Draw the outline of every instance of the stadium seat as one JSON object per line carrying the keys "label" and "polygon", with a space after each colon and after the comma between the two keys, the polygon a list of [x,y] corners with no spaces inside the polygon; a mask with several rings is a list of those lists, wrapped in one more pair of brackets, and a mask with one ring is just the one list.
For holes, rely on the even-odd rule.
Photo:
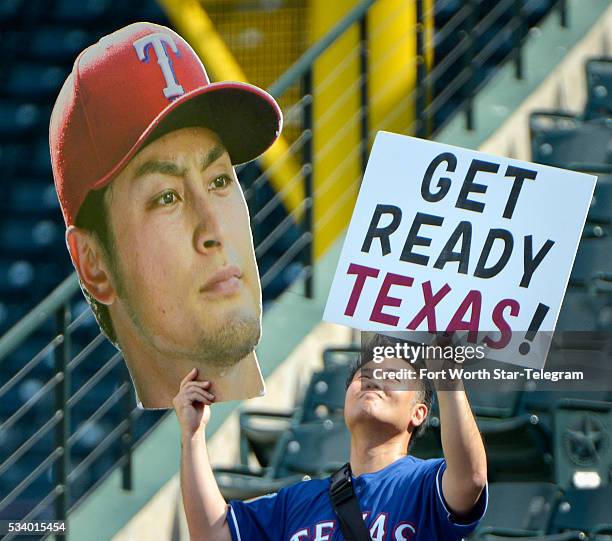
{"label": "stadium seat", "polygon": [[489,501],[487,511],[479,525],[476,534],[480,536],[486,533],[491,534],[510,536],[526,535],[531,536],[544,535],[547,531],[558,501],[562,495],[562,491],[556,485],[548,483],[489,483]]}
{"label": "stadium seat", "polygon": [[[564,384],[544,379],[537,380],[533,379],[527,382],[521,398],[520,411],[535,413],[541,422],[539,423],[553,431],[553,411],[556,403],[561,399],[568,398],[586,400],[610,400],[612,396],[609,385],[612,380],[612,366],[609,361],[609,355],[604,344],[609,343],[610,333],[568,332],[563,334],[563,340],[565,347],[560,348],[554,341],[548,356],[545,368],[550,371],[556,371],[575,370],[584,372],[586,379],[582,382],[568,382]],[[571,349],[574,348],[584,347],[586,349]],[[598,339],[602,344],[597,344]]]}
{"label": "stadium seat", "polygon": [[609,278],[612,274],[608,273],[597,273],[589,280],[584,288],[572,287],[568,288],[564,297],[556,327],[555,340],[564,347],[570,347],[574,349],[600,349],[602,340],[606,341],[607,336],[600,334],[612,330],[612,282]]}
{"label": "stadium seat", "polygon": [[612,427],[612,403],[575,399],[564,399],[557,403],[553,411],[553,419],[555,459],[555,475],[556,483],[563,488],[589,488],[612,484],[612,447],[610,443],[610,427]]}
{"label": "stadium seat", "polygon": [[3,144],[0,137],[0,164],[6,177],[25,177],[30,176],[36,178],[48,176],[51,180],[51,168],[48,138],[42,137],[22,144],[16,142],[10,141]]}
{"label": "stadium seat", "polygon": [[0,29],[9,28],[17,23],[24,10],[24,6],[28,0],[5,0],[0,3]]}
{"label": "stadium seat", "polygon": [[50,252],[54,250],[65,249],[63,239],[63,230],[59,225],[52,221],[48,220],[44,220],[33,223],[28,220],[23,220],[14,219],[0,223],[0,253],[19,255],[39,255]]}
{"label": "stadium seat", "polygon": [[345,384],[349,370],[349,365],[344,365],[316,372],[312,376],[304,396],[302,405],[294,412],[243,411],[240,415],[240,436],[241,464],[248,465],[248,454],[252,451],[262,467],[266,467],[269,463],[273,451],[277,442],[281,436],[290,426],[328,418],[336,419],[341,418],[344,406]]}
{"label": "stadium seat", "polygon": [[284,433],[294,422],[294,411],[269,411],[249,410],[240,412],[239,418],[240,434],[240,463],[246,467],[249,462],[249,456],[252,452],[261,468],[268,466],[277,443]]}
{"label": "stadium seat", "polygon": [[585,64],[586,77],[587,83],[587,100],[584,113],[585,119],[606,118],[612,117],[612,58],[607,57],[589,59]]}
{"label": "stadium seat", "polygon": [[546,165],[565,168],[571,167],[575,168],[581,164],[610,164],[612,157],[612,122],[607,119],[598,119],[586,122],[574,115],[559,111],[551,112],[536,111],[529,116],[529,124],[531,137],[532,161]]}
{"label": "stadium seat", "polygon": [[31,287],[35,273],[32,264],[24,260],[5,259],[7,258],[0,258],[0,293],[5,299],[14,296],[23,296],[24,291],[26,292]]}
{"label": "stadium seat", "polygon": [[610,528],[612,520],[612,486],[608,485],[600,488],[579,490],[579,489],[566,490],[558,504],[552,521],[551,532],[561,532],[565,530],[578,530],[586,532],[603,532]]}
{"label": "stadium seat", "polygon": [[327,419],[326,420],[297,425],[286,431],[278,442],[269,466],[261,471],[254,471],[243,465],[232,468],[215,468],[214,473],[220,490],[226,500],[237,499],[246,499],[276,491],[283,487],[301,480],[307,475],[312,477],[326,475],[347,461],[350,453],[350,435],[343,421]]}
{"label": "stadium seat", "polygon": [[[464,385],[470,401],[470,404],[475,415],[482,418],[507,418],[515,416],[518,412],[518,408],[523,387],[523,382],[519,381],[510,380],[506,382],[498,382],[494,388],[483,386],[481,381],[473,380],[465,380]],[[497,366],[501,368],[501,364],[487,359],[486,364],[487,370],[492,370]],[[475,367],[485,366],[480,364]]]}
{"label": "stadium seat", "polygon": [[69,73],[67,69],[61,67],[42,64],[29,64],[21,63],[16,65],[5,74],[4,79],[4,83],[1,89],[2,93],[9,98],[25,100],[45,100],[52,103],[66,77]]}
{"label": "stadium seat", "polygon": [[112,0],[55,0],[53,7],[50,11],[52,15],[52,20],[61,24],[75,25],[99,25],[111,17],[113,3]]}
{"label": "stadium seat", "polygon": [[139,4],[138,9],[141,19],[139,20],[144,20],[155,23],[168,25],[167,17],[165,13],[158,2],[153,2],[146,0],[140,0],[140,6]]}
{"label": "stadium seat", "polygon": [[612,518],[610,524],[600,525],[592,529],[591,533],[589,537],[590,541],[612,541]]}
{"label": "stadium seat", "polygon": [[21,158],[25,159],[24,153],[21,151],[23,147],[15,143],[3,144],[0,141],[0,167],[6,172],[7,176],[13,174],[17,166],[21,162]]}
{"label": "stadium seat", "polygon": [[0,300],[0,333],[3,334],[26,314],[28,310],[23,301],[11,301],[4,298]]}
{"label": "stadium seat", "polygon": [[594,191],[593,198],[588,213],[587,220],[592,223],[608,225],[612,222],[612,175],[606,175],[604,176],[600,175]]}
{"label": "stadium seat", "polygon": [[44,115],[40,108],[31,103],[16,102],[11,100],[2,100],[0,103],[0,138],[7,139],[12,141],[16,138],[24,137],[32,134],[40,126],[44,123],[43,119]]}
{"label": "stadium seat", "polygon": [[321,371],[313,374],[308,390],[305,394],[299,418],[301,423],[309,422],[314,420],[338,417],[342,416],[344,407],[346,382],[349,372],[350,367],[347,365]]}
{"label": "stadium seat", "polygon": [[548,482],[553,479],[552,460],[551,435],[538,416],[534,414],[526,414],[506,419],[476,419],[487,450],[489,481],[494,482],[525,481],[537,481]]}
{"label": "stadium seat", "polygon": [[6,187],[6,192],[5,196],[0,203],[0,211],[5,217],[10,214],[17,216],[27,216],[43,218],[52,217],[61,220],[60,208],[55,188],[51,180],[35,180],[20,178],[14,178],[12,183]]}
{"label": "stadium seat", "polygon": [[591,279],[598,273],[612,273],[612,236],[604,236],[599,238],[583,238],[580,242],[570,277],[570,285],[575,286],[587,286]]}
{"label": "stadium seat", "polygon": [[42,26],[33,34],[14,35],[15,48],[20,47],[16,54],[20,54],[27,59],[37,61],[59,62],[68,64],[72,64],[79,51],[96,41],[97,37],[80,28],[73,26],[64,27],[60,26]]}
{"label": "stadium seat", "polygon": [[29,160],[30,160],[24,168],[24,173],[28,173],[37,176],[41,176],[48,175],[51,179],[51,165],[49,147],[46,138],[38,140],[34,143],[34,150],[30,156],[29,154]]}
{"label": "stadium seat", "polygon": [[351,366],[358,361],[360,357],[361,349],[359,344],[351,345],[343,347],[332,347],[326,348],[323,352],[323,364],[325,369],[332,368],[338,366]]}

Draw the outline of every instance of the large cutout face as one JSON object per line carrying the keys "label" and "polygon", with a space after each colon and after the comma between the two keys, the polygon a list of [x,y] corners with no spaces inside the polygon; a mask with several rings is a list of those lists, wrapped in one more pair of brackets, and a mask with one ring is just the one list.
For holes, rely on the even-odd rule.
{"label": "large cutout face", "polygon": [[263,383],[254,351],[261,334],[261,290],[246,203],[228,154],[216,134],[204,128],[184,128],[169,133],[145,146],[113,180],[104,200],[111,237],[104,264],[109,276],[113,295],[105,298],[119,345],[123,352],[142,405],[147,408],[169,408],[182,379],[193,366],[199,369],[199,379],[211,379],[217,401],[253,397],[263,393]]}

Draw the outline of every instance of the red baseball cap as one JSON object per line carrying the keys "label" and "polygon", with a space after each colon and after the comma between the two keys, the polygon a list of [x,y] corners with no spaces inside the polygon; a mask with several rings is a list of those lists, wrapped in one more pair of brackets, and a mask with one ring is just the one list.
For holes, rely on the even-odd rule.
{"label": "red baseball cap", "polygon": [[210,83],[205,69],[197,55],[184,39],[167,27],[139,21],[104,37],[80,53],[58,96],[51,115],[49,136],[52,168],[55,184],[66,225],[73,225],[88,191],[106,186],[147,142],[180,127],[204,126],[217,133],[227,150],[233,164],[245,163],[261,155],[279,136],[282,126],[282,113],[275,99],[265,91],[253,85],[237,82]]}

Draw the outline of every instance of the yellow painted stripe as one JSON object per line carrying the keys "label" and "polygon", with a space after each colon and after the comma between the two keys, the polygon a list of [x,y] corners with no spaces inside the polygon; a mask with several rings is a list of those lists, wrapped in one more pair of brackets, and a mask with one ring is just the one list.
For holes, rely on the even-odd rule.
{"label": "yellow painted stripe", "polygon": [[[361,107],[360,86],[359,29],[356,23],[317,59],[314,66],[314,206],[315,258],[321,257],[346,228],[352,215],[361,179],[360,124]],[[415,117],[413,92],[416,80],[416,0],[378,0],[368,12],[368,115],[370,134],[382,130],[405,133]],[[310,39],[313,44],[333,27],[354,5],[354,0],[310,0]],[[427,60],[431,61],[433,18],[432,14],[433,0],[424,0]]]}
{"label": "yellow painted stripe", "polygon": [[[209,75],[215,81],[229,80],[246,82],[246,75],[217,31],[202,5],[196,0],[158,0],[172,24],[182,36],[193,48],[203,62]],[[289,213],[294,213],[294,219],[299,220],[303,211],[302,203],[304,198],[303,183],[296,180],[301,179],[301,166],[289,152],[289,145],[282,135],[262,157],[264,168],[269,170],[269,179],[276,192],[282,194],[283,203]]]}

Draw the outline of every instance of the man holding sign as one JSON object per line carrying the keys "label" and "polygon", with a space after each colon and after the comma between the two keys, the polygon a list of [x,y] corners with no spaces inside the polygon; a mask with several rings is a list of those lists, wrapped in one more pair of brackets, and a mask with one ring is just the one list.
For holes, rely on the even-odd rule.
{"label": "man holding sign", "polygon": [[462,334],[468,343],[485,345],[487,358],[532,368],[541,368],[544,364],[597,177],[495,156],[420,139],[380,132],[376,139],[325,309],[324,320],[368,331],[409,333],[410,340],[426,341],[437,331]]}
{"label": "man holding sign", "polygon": [[305,481],[249,502],[233,501],[227,506],[217,486],[207,455],[205,428],[210,418],[210,405],[215,401],[208,382],[197,382],[195,370],[184,379],[174,402],[182,433],[181,483],[191,541],[361,541],[369,538],[373,541],[459,541],[471,533],[485,512],[487,501],[487,467],[485,450],[461,382],[454,382],[452,391],[447,387],[438,394],[444,459],[421,460],[410,455],[409,450],[414,438],[423,429],[432,404],[432,390],[425,380],[417,380],[410,386],[374,375],[377,369],[390,376],[410,366],[405,359],[391,356],[377,360],[376,350],[397,344],[397,340],[379,334],[367,343],[360,363],[355,366],[347,385],[344,412],[345,421],[351,433],[350,467],[347,471],[356,502],[353,518],[363,522],[364,537],[345,534],[346,509],[341,515],[331,501],[330,486],[338,482],[338,477]]}

